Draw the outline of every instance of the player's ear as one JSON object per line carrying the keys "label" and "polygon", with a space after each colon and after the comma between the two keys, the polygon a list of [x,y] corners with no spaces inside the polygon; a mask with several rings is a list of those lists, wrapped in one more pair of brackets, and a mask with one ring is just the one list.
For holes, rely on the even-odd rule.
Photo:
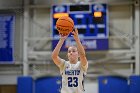
{"label": "player's ear", "polygon": [[78,53],[78,59],[80,56],[78,51]]}
{"label": "player's ear", "polygon": [[66,54],[66,58],[68,58],[68,54]]}

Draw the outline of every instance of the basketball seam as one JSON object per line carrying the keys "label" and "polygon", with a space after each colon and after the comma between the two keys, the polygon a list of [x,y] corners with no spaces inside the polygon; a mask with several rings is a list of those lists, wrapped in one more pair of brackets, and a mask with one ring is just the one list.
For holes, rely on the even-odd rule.
{"label": "basketball seam", "polygon": [[72,22],[65,19],[61,19],[59,20],[64,20],[70,22],[73,26],[73,23]]}
{"label": "basketball seam", "polygon": [[66,26],[58,25],[56,26],[67,27],[72,27],[70,26]]}

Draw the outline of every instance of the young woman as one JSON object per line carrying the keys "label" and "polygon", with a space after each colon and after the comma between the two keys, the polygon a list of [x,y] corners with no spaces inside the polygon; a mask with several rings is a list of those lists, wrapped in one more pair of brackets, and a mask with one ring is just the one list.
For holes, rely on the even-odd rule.
{"label": "young woman", "polygon": [[61,93],[84,93],[84,87],[83,85],[84,81],[83,81],[87,71],[88,65],[88,64],[84,48],[83,47],[78,36],[78,30],[76,29],[72,32],[71,33],[73,34],[73,38],[75,39],[77,47],[75,46],[70,46],[68,49],[68,54],[67,52],[68,60],[68,61],[65,60],[59,57],[59,53],[62,46],[67,37],[67,36],[60,35],[60,39],[58,43],[52,53],[52,58],[55,64],[59,67],[61,75],[62,75],[62,84]]}

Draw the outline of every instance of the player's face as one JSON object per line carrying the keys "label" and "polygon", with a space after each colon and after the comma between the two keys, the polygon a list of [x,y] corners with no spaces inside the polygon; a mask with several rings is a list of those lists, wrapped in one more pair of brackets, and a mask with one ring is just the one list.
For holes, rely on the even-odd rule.
{"label": "player's face", "polygon": [[71,62],[72,61],[78,60],[78,52],[76,47],[74,46],[70,47],[68,49],[68,58]]}

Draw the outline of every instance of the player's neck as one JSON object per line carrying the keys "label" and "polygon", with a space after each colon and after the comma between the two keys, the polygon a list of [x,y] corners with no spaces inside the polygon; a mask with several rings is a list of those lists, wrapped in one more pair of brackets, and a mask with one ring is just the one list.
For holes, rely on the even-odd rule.
{"label": "player's neck", "polygon": [[72,64],[75,64],[79,61],[77,60],[70,60],[71,65]]}

